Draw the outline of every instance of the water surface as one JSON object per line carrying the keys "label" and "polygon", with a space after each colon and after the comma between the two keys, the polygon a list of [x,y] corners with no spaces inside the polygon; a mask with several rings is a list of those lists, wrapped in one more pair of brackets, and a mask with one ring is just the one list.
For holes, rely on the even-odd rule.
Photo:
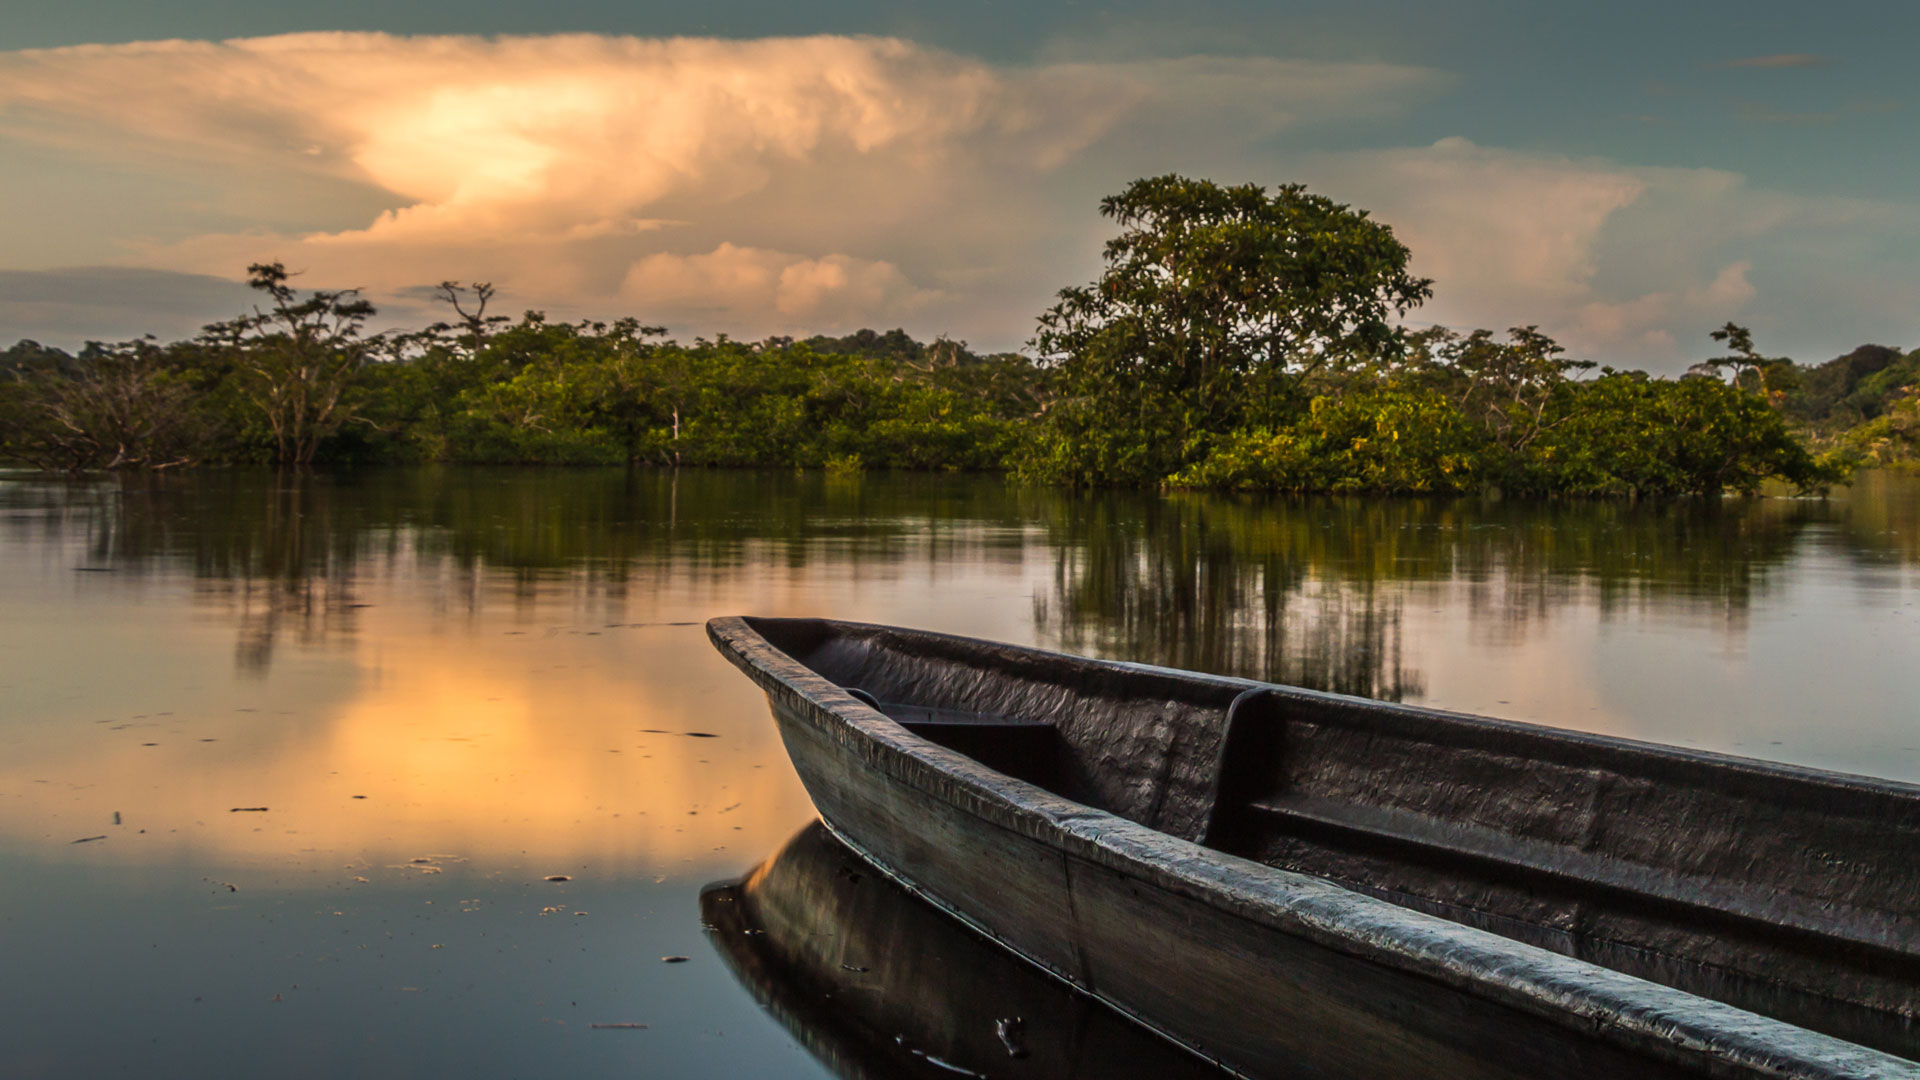
{"label": "water surface", "polygon": [[1275,680],[1910,781],[1918,780],[1920,482],[1875,474],[1830,501],[1771,499],[1662,505],[1070,494],[1016,489],[989,477],[426,469],[328,477],[237,470],[76,484],[0,478],[0,970],[0,1075],[831,1076],[812,1040],[764,1010],[702,930],[700,889],[759,865],[813,818],[754,689],[707,645],[699,623],[716,614],[820,615],[887,622]]}

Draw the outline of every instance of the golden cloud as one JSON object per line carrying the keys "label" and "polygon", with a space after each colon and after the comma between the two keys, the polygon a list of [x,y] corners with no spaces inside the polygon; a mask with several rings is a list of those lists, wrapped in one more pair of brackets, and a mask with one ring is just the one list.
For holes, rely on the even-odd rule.
{"label": "golden cloud", "polygon": [[914,286],[892,263],[833,255],[817,258],[723,243],[709,253],[694,255],[659,253],[636,260],[624,279],[621,294],[636,304],[666,306],[681,310],[702,308],[774,311],[783,316],[846,321],[871,310],[908,311],[923,305],[937,294]]}
{"label": "golden cloud", "polygon": [[343,208],[289,204],[285,215],[316,222],[303,233],[248,227],[142,244],[129,257],[142,266],[232,275],[247,261],[278,258],[310,272],[309,280],[395,291],[448,277],[494,278],[514,298],[552,306],[647,299],[655,315],[721,317],[749,330],[797,329],[796,320],[881,321],[970,302],[953,284],[1011,277],[1028,296],[1018,320],[1091,261],[1096,245],[1047,245],[1055,220],[1072,213],[1078,237],[1096,227],[1086,180],[1060,176],[1078,166],[1121,177],[1179,166],[1178,147],[1200,137],[1252,141],[1297,124],[1380,111],[1441,80],[1432,71],[1387,65],[1212,57],[1005,67],[891,38],[824,36],[753,40],[653,39],[591,35],[485,38],[316,33],[217,42],[158,42],[0,53],[0,135],[104,159],[137,156],[143,169],[164,174],[188,160],[224,170],[216,185],[271,187],[272,174],[319,174],[381,194],[387,209],[342,229]]}

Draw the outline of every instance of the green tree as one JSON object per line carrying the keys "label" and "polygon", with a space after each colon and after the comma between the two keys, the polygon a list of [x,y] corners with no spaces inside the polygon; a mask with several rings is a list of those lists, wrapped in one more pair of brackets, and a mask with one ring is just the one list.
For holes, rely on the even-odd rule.
{"label": "green tree", "polygon": [[606,430],[621,448],[628,463],[643,460],[661,407],[662,367],[649,338],[665,335],[665,327],[641,326],[636,319],[621,319],[594,337],[582,375],[582,419],[589,425]]}
{"label": "green tree", "polygon": [[1171,175],[1137,181],[1101,203],[1101,213],[1123,228],[1104,250],[1105,271],[1097,282],[1060,292],[1058,303],[1041,316],[1034,345],[1045,363],[1058,369],[1059,400],[1050,409],[1028,471],[1077,482],[1154,482],[1204,453],[1207,438],[1249,420],[1272,420],[1278,411],[1298,406],[1301,382],[1313,375],[1397,356],[1405,339],[1395,320],[1431,296],[1430,282],[1408,274],[1409,252],[1386,227],[1361,212],[1289,184],[1271,192],[1253,183],[1232,187]]}
{"label": "green tree", "polygon": [[0,426],[0,451],[45,470],[75,473],[90,469],[158,469],[193,463],[205,450],[207,422],[196,408],[193,384],[169,362],[168,350],[148,338],[120,344],[90,343],[80,356],[60,365],[44,364],[17,379],[12,421]]}
{"label": "green tree", "polygon": [[1340,395],[1315,397],[1306,412],[1284,428],[1235,431],[1218,439],[1209,455],[1169,480],[1177,487],[1301,492],[1414,493],[1453,493],[1481,489],[1499,456],[1489,453],[1489,435],[1437,390],[1384,383]]}
{"label": "green tree", "polygon": [[1483,427],[1494,448],[1509,455],[1521,453],[1549,427],[1567,421],[1567,411],[1553,409],[1572,373],[1593,369],[1593,362],[1565,359],[1563,347],[1532,325],[1509,329],[1507,342],[1497,341],[1490,330],[1478,329],[1463,338],[1444,329],[1428,332],[1439,384],[1456,409]]}
{"label": "green tree", "polygon": [[276,463],[311,464],[322,441],[349,419],[341,401],[368,355],[371,342],[361,336],[365,322],[376,310],[356,289],[333,291],[315,290],[302,300],[282,263],[250,264],[248,285],[271,298],[269,308],[206,328],[202,339],[228,351],[244,396],[258,411],[271,433]]}
{"label": "green tree", "polygon": [[1847,470],[1833,461],[1816,459],[1792,433],[1781,414],[1755,394],[1712,378],[1655,379],[1642,372],[1605,371],[1600,378],[1575,384],[1556,405],[1568,415],[1565,423],[1555,423],[1534,443],[1513,482],[1517,489],[1534,493],[1659,496],[1755,492],[1769,479],[1782,479],[1804,490],[1820,490],[1845,479]]}
{"label": "green tree", "polygon": [[1728,355],[1709,359],[1693,366],[1691,374],[1720,378],[1724,376],[1732,385],[1755,392],[1777,407],[1800,386],[1798,367],[1789,359],[1764,356],[1756,350],[1750,329],[1729,321],[1708,335],[1715,341],[1725,344],[1731,351]]}

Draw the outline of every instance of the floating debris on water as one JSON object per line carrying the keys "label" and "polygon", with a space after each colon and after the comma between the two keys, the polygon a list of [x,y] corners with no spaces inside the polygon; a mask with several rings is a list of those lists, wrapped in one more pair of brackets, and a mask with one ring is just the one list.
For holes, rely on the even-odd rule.
{"label": "floating debris on water", "polygon": [[266,812],[270,809],[265,806],[258,806],[256,807],[237,807],[231,808],[229,812]]}
{"label": "floating debris on water", "polygon": [[460,861],[458,857],[431,855],[429,856],[416,857],[403,864],[396,864],[393,868],[418,871],[424,874],[437,874],[442,873],[442,868],[435,864],[442,860]]}
{"label": "floating debris on water", "polygon": [[868,967],[843,963],[839,966],[845,970],[858,973],[865,973],[870,970]]}
{"label": "floating debris on water", "polygon": [[686,737],[703,738],[717,738],[721,736],[716,734],[696,731],[689,731],[683,733]]}
{"label": "floating debris on water", "polygon": [[573,880],[569,875],[559,874],[547,876],[544,880],[548,882],[565,882]]}
{"label": "floating debris on water", "polygon": [[670,955],[661,957],[661,962],[671,964],[676,964],[689,962],[690,957],[682,955]]}
{"label": "floating debris on water", "polygon": [[117,826],[122,824],[122,815],[118,810],[113,813],[113,824]]}
{"label": "floating debris on water", "polygon": [[593,1023],[589,1025],[591,1029],[608,1029],[635,1030],[648,1029],[649,1025],[644,1023],[624,1022],[612,1022],[608,1023]]}
{"label": "floating debris on water", "polygon": [[108,837],[104,834],[85,837],[71,841],[72,844],[78,844],[107,839]]}
{"label": "floating debris on water", "polygon": [[358,794],[350,796],[352,799],[361,800],[367,799],[367,796],[363,794]]}

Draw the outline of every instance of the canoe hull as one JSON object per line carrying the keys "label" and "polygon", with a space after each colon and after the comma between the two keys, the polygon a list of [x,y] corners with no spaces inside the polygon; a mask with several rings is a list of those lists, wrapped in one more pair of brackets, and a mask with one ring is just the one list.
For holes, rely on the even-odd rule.
{"label": "canoe hull", "polygon": [[915,736],[769,644],[747,619],[709,623],[715,644],[764,688],[791,761],[824,819],[850,846],[905,886],[1036,965],[1227,1068],[1251,1077],[1418,1075],[1444,1077],[1623,1076],[1920,1077],[1920,1065],[1404,908],[1315,879],[1227,855],[1060,797]]}
{"label": "canoe hull", "polygon": [[1254,1077],[1418,1075],[1436,1077],[1514,1078],[1694,1075],[1568,1032],[1563,1028],[1224,914],[1216,908],[1066,854],[1041,840],[984,821],[927,786],[898,781],[854,756],[801,709],[773,709],[792,762],[827,824],[863,856],[910,889],[1026,959],[1227,1068]]}

